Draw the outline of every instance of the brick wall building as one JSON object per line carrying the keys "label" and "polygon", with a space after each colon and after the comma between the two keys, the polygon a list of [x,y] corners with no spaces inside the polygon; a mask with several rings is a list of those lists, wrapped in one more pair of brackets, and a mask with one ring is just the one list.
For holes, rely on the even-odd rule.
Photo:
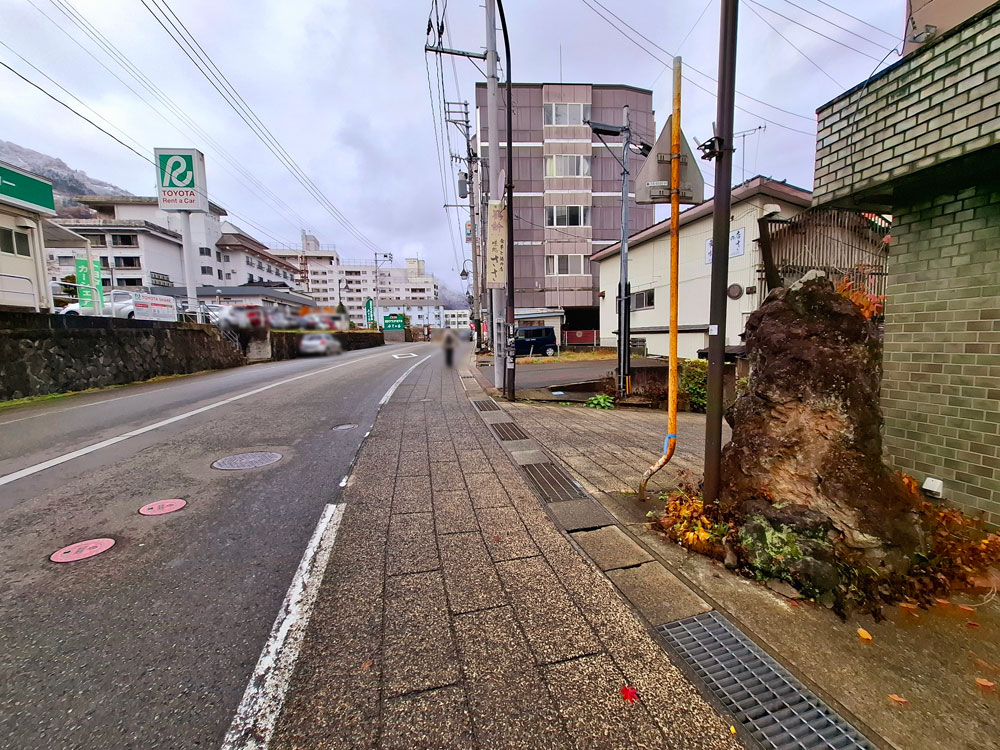
{"label": "brick wall building", "polygon": [[1000,116],[1000,2],[979,13],[911,53],[873,78],[820,108],[814,204],[850,207],[893,214],[893,227],[888,269],[883,386],[886,449],[893,464],[921,480],[928,475],[944,479],[947,499],[969,511],[980,512],[991,525],[1000,527]]}

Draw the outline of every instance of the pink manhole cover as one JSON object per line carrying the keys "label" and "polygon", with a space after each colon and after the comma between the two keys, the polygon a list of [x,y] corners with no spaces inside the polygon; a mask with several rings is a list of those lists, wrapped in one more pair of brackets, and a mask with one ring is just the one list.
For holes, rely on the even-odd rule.
{"label": "pink manhole cover", "polygon": [[276,462],[282,458],[281,454],[273,452],[249,452],[234,455],[217,460],[211,464],[212,468],[223,470],[241,470],[254,468],[264,466]]}
{"label": "pink manhole cover", "polygon": [[181,499],[166,499],[150,503],[140,508],[138,513],[145,516],[152,516],[170,513],[179,510],[185,506],[186,502]]}
{"label": "pink manhole cover", "polygon": [[71,562],[89,558],[108,550],[115,544],[115,540],[111,538],[96,538],[72,544],[54,552],[49,559],[53,562],[58,563]]}

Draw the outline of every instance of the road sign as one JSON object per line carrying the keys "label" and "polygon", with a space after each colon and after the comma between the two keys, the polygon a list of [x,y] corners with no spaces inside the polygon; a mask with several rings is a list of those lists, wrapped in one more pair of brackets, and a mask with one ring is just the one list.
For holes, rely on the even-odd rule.
{"label": "road sign", "polygon": [[472,243],[472,221],[467,221],[465,227],[465,237],[466,237],[465,241],[468,243]]}
{"label": "road sign", "polygon": [[209,203],[207,193],[204,155],[196,149],[165,149],[155,149],[155,160],[157,167],[157,179],[159,206],[163,211],[209,212]]}
{"label": "road sign", "polygon": [[368,298],[365,303],[365,308],[366,326],[369,328],[375,328],[375,316],[374,301],[372,298]]}
{"label": "road sign", "polygon": [[401,313],[392,313],[384,316],[384,330],[405,330],[405,316]]}
{"label": "road sign", "polygon": [[486,252],[487,267],[486,272],[486,282],[487,288],[503,289],[506,285],[507,223],[509,219],[503,201],[490,201],[488,205],[488,238]]}
{"label": "road sign", "polygon": [[[99,260],[93,260],[89,266],[86,258],[76,258],[75,263],[76,284],[81,286],[71,288],[76,289],[79,303],[81,309],[92,309],[99,315],[103,314],[104,305],[101,278],[101,266]],[[87,287],[96,287],[96,306],[94,297],[95,290]]]}
{"label": "road sign", "polygon": [[46,215],[55,215],[54,199],[52,185],[49,181],[12,167],[6,166],[0,166],[0,202],[37,212]]}
{"label": "road sign", "polygon": [[[669,203],[671,187],[671,135],[672,115],[670,115],[652,150],[637,175],[635,181],[636,203],[641,204]],[[680,192],[678,201],[682,204],[700,204],[704,202],[704,180],[687,140],[682,131],[681,136]]]}
{"label": "road sign", "polygon": [[134,315],[135,319],[169,321],[174,322],[178,319],[176,306],[174,298],[167,296],[150,294],[139,292],[132,293]]}

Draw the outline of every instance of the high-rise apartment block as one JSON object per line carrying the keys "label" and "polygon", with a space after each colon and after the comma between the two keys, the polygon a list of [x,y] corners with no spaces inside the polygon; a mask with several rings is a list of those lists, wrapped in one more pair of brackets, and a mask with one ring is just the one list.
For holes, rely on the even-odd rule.
{"label": "high-rise apartment block", "polygon": [[[590,261],[591,254],[621,239],[621,138],[605,138],[610,150],[594,135],[585,120],[621,125],[623,105],[629,105],[633,142],[640,139],[653,143],[656,135],[651,91],[624,85],[534,83],[512,85],[512,108],[514,259],[515,305],[519,308],[549,308],[565,310],[564,328],[572,330],[599,329],[598,295],[599,265]],[[487,132],[487,93],[485,84],[477,84],[476,93],[479,156],[489,158],[489,176],[494,186],[493,198],[501,198],[495,187],[500,170],[506,170],[506,95],[501,85],[499,99],[499,149],[495,160]],[[633,183],[643,158],[634,153],[630,155],[629,234],[645,229],[655,223],[653,205],[635,205]],[[606,295],[616,295],[618,290],[603,290]]]}

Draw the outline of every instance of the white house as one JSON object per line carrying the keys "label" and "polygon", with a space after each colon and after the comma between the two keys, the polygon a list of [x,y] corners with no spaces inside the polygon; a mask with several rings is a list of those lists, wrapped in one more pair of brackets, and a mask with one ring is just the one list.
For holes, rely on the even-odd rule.
{"label": "white house", "polygon": [[[763,274],[758,244],[759,230],[758,220],[765,217],[790,218],[811,205],[811,192],[758,175],[733,189],[730,226],[729,261],[729,297],[726,330],[726,345],[738,345],[748,317],[762,302]],[[695,358],[708,344],[713,211],[713,200],[680,213],[679,248],[678,352],[681,358]],[[666,356],[669,352],[669,219],[630,236],[629,242],[629,281],[631,289],[631,336],[646,339],[649,354]],[[616,346],[618,326],[616,300],[620,272],[620,243],[616,243],[591,256],[600,267],[600,337],[602,346]]]}
{"label": "white house", "polygon": [[51,307],[43,250],[45,217],[55,215],[51,182],[41,177],[4,163],[0,163],[0,304],[38,310]]}

